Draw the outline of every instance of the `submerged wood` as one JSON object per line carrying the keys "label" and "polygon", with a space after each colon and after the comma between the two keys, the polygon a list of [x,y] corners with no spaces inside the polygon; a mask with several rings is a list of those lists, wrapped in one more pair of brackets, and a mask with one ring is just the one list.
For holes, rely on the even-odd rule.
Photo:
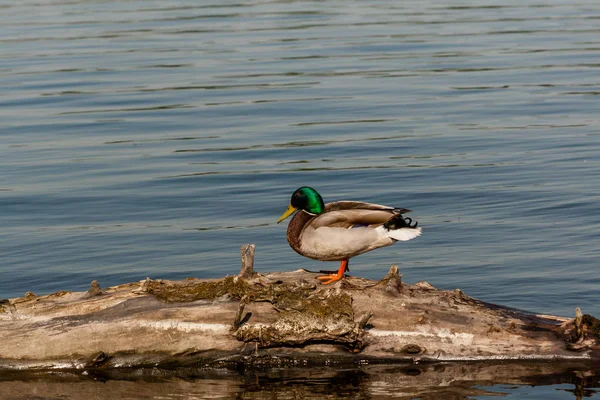
{"label": "submerged wood", "polygon": [[[374,362],[435,362],[489,360],[589,360],[598,358],[600,322],[593,317],[579,312],[577,318],[537,315],[486,303],[469,297],[460,290],[439,290],[424,281],[411,285],[403,283],[395,265],[380,282],[349,276],[334,285],[321,285],[315,278],[318,274],[304,270],[259,274],[249,266],[242,275],[210,280],[191,279],[175,281],[149,279],[103,289],[94,280],[88,292],[60,292],[40,297],[28,292],[25,297],[0,301],[0,369],[60,368],[93,368],[163,366],[186,366],[221,367],[245,365],[300,365],[304,363],[339,364]],[[253,249],[242,253],[243,260]]]}

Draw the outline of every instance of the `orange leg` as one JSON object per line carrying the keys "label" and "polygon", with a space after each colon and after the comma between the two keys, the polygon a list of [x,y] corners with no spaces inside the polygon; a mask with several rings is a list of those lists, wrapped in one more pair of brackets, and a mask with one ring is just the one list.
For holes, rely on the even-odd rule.
{"label": "orange leg", "polygon": [[344,276],[344,274],[348,269],[348,260],[342,260],[338,272],[334,274],[330,274],[316,277],[321,281],[322,284],[330,284],[337,281],[341,280]]}

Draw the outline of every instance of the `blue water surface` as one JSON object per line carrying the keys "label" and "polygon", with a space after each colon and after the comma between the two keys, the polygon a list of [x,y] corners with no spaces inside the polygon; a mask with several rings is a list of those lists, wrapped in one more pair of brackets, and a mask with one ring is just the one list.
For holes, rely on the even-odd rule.
{"label": "blue water surface", "polygon": [[360,200],[409,208],[424,230],[420,238],[359,256],[351,261],[351,273],[373,279],[383,277],[391,264],[399,265],[405,282],[427,281],[442,289],[458,288],[481,300],[532,311],[571,316],[576,307],[599,316],[600,158],[600,3],[589,0],[571,2],[473,1],[218,1],[25,1],[0,3],[0,76],[3,84],[0,93],[0,222],[0,299],[21,296],[28,290],[40,295],[60,290],[84,291],[95,278],[103,287],[146,278],[218,277],[239,272],[239,245],[256,243],[256,269],[262,272],[336,267],[296,255],[285,241],[285,224],[275,224],[297,186],[311,185],[327,200]]}

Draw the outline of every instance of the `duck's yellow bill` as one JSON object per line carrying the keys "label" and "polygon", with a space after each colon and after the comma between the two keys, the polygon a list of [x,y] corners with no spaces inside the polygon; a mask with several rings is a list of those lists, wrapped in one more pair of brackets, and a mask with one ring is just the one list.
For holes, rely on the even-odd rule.
{"label": "duck's yellow bill", "polygon": [[298,210],[290,204],[287,209],[278,220],[277,223],[279,223],[287,218],[296,211]]}

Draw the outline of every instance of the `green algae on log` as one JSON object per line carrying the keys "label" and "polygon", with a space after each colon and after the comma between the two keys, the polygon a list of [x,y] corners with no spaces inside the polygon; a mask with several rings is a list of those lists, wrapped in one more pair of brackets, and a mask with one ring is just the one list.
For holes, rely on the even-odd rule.
{"label": "green algae on log", "polygon": [[270,303],[277,312],[278,318],[273,324],[241,324],[242,316],[238,317],[239,321],[233,323],[236,338],[245,342],[255,342],[262,347],[289,345],[301,345],[311,342],[324,342],[344,344],[353,349],[360,349],[362,345],[361,338],[363,331],[354,320],[351,295],[342,292],[316,291],[316,284],[308,284],[304,281],[297,283],[285,284],[281,281],[268,283],[260,279],[253,283],[236,276],[214,281],[187,280],[180,282],[146,280],[145,287],[146,292],[167,303],[188,302],[200,300],[241,300],[240,308],[252,302],[261,302]]}
{"label": "green algae on log", "polygon": [[598,320],[579,311],[574,319],[532,314],[487,303],[471,298],[459,290],[439,290],[424,281],[410,286],[403,283],[397,267],[392,267],[386,277],[378,281],[349,276],[335,284],[323,286],[315,278],[318,274],[304,270],[261,274],[248,267],[254,249],[242,248],[243,275],[210,280],[188,279],[182,281],[146,280],[103,289],[94,281],[88,292],[60,292],[43,297],[28,293],[25,297],[0,301],[0,331],[3,341],[0,351],[0,369],[66,368],[95,369],[99,368],[190,365],[208,367],[251,365],[296,365],[304,359],[316,364],[371,362],[402,363],[489,360],[589,360],[598,358]]}

